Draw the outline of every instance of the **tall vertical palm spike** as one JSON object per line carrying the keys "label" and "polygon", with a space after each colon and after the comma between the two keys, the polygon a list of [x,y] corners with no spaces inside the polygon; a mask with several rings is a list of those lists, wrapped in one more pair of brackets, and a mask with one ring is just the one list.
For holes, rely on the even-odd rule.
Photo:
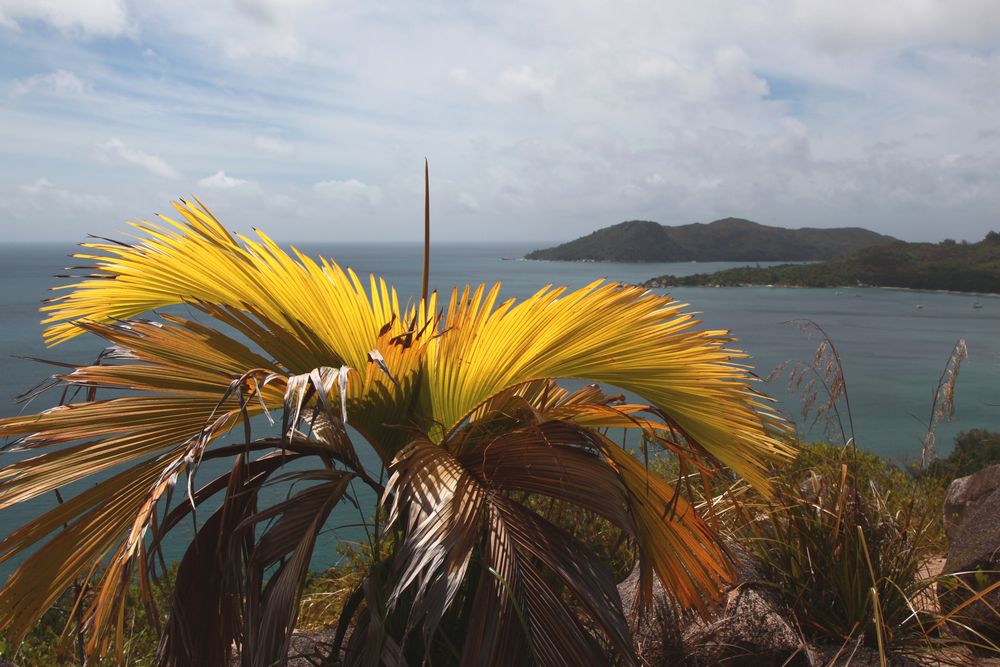
{"label": "tall vertical palm spike", "polygon": [[430,229],[430,211],[429,188],[429,168],[428,161],[425,157],[425,203],[424,248],[421,297],[423,302],[427,303],[428,293],[429,267]]}

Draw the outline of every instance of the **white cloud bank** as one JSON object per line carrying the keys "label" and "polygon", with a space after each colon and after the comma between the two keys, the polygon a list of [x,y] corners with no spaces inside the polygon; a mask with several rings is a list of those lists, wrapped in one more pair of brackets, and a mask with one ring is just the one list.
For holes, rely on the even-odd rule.
{"label": "white cloud bank", "polygon": [[[0,109],[0,182],[21,183],[27,162],[71,193],[93,190],[92,157],[140,168],[118,171],[106,190],[120,209],[137,216],[164,206],[164,199],[206,191],[240,225],[269,226],[280,209],[280,234],[290,239],[330,238],[330,219],[373,221],[337,230],[338,239],[418,238],[424,156],[429,156],[437,231],[446,238],[566,239],[625,219],[646,218],[674,224],[734,215],[786,226],[862,225],[907,239],[980,238],[997,225],[1000,208],[1000,4],[992,0],[846,0],[836,3],[789,0],[587,3],[564,0],[518,0],[469,8],[455,3],[323,3],[316,0],[233,0],[219,4],[185,0],[42,2],[0,0],[5,108]],[[58,208],[52,199],[52,220],[75,233],[93,231]]]}

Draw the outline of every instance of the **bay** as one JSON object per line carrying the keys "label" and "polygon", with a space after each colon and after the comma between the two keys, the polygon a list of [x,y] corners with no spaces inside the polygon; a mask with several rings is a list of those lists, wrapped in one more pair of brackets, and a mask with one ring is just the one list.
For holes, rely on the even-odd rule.
{"label": "bay", "polygon": [[[808,317],[828,331],[843,360],[857,442],[862,447],[903,463],[918,458],[936,382],[954,343],[961,337],[968,342],[969,358],[962,367],[956,390],[956,420],[938,427],[939,452],[946,455],[956,432],[978,427],[1000,430],[1000,300],[996,297],[877,289],[786,289],[760,288],[678,288],[668,292],[691,307],[706,328],[730,330],[761,378],[782,362],[810,360],[818,343],[784,322]],[[26,406],[15,403],[16,396],[49,375],[54,369],[13,355],[40,357],[78,363],[92,361],[103,347],[95,338],[85,335],[50,350],[41,341],[38,302],[53,295],[49,288],[68,282],[51,277],[77,261],[65,257],[74,248],[68,244],[6,244],[0,250],[0,418],[26,410],[33,412],[51,406],[59,396],[47,393]],[[431,251],[431,283],[445,297],[455,288],[470,283],[501,281],[504,296],[524,298],[546,284],[580,287],[598,279],[636,283],[661,274],[687,275],[740,266],[744,263],[666,263],[658,264],[538,262],[516,260],[533,247],[528,244],[436,244]],[[396,285],[403,300],[415,298],[419,290],[422,250],[418,244],[304,244],[299,248],[308,254],[328,256],[363,275],[374,272]],[[319,569],[335,562],[337,542],[360,539],[358,511],[345,508],[331,518],[330,527],[318,543],[312,566]],[[0,533],[6,533],[50,507],[56,502],[48,495],[0,512]],[[799,399],[780,378],[760,386],[793,421],[799,417]],[[167,558],[178,558],[195,528],[186,524],[168,546]],[[373,499],[359,488],[359,501],[369,508]],[[91,479],[66,490],[70,495],[93,483]],[[12,462],[15,455],[1,454],[0,463]],[[0,567],[0,577],[9,574],[10,564]],[[204,482],[214,470],[198,472]],[[805,435],[818,438],[816,429]]]}

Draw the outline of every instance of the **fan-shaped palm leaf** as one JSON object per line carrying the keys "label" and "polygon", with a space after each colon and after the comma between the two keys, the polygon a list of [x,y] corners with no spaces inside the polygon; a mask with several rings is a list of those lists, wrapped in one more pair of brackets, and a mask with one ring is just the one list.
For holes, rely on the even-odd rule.
{"label": "fan-shaped palm leaf", "polygon": [[[90,242],[79,256],[92,262],[91,273],[44,306],[50,345],[89,331],[119,350],[103,362],[56,376],[71,386],[125,390],[130,395],[67,405],[33,415],[0,420],[0,434],[38,455],[0,469],[0,508],[100,473],[113,475],[0,540],[0,562],[56,534],[25,560],[0,592],[0,626],[17,638],[78,577],[93,581],[85,612],[90,652],[103,654],[122,625],[122,587],[136,572],[145,577],[164,535],[197,506],[222,493],[222,505],[201,528],[182,564],[160,655],[165,664],[208,664],[239,644],[246,666],[281,658],[294,623],[299,588],[319,530],[353,478],[379,492],[398,546],[362,586],[346,611],[359,614],[350,647],[393,660],[431,655],[437,648],[440,622],[467,608],[468,634],[455,654],[468,663],[528,656],[546,664],[595,659],[605,643],[627,663],[633,654],[609,571],[574,540],[518,502],[518,493],[542,494],[579,505],[609,520],[639,545],[646,601],[654,572],[682,603],[704,609],[730,572],[727,558],[708,526],[673,486],[651,474],[633,454],[604,435],[607,428],[623,428],[705,470],[723,465],[763,487],[765,464],[790,452],[771,432],[782,428],[722,331],[701,331],[679,303],[636,287],[597,282],[575,291],[547,288],[520,302],[499,300],[500,286],[457,289],[439,313],[436,294],[402,311],[395,290],[373,276],[365,284],[349,269],[283,251],[262,233],[257,240],[230,235],[204,207],[180,203],[180,221],[134,223],[142,237],[136,244]],[[315,460],[315,473],[295,473],[309,485],[288,502],[261,509],[258,494],[288,460]],[[198,322],[166,314],[156,323],[132,319],[157,308],[185,303],[236,332],[259,350]],[[360,464],[347,425],[367,439],[391,474],[385,489]],[[591,386],[571,394],[552,381],[557,377],[600,382],[640,396],[642,403],[628,404]],[[231,472],[195,489],[191,473],[203,458],[234,458]],[[283,414],[280,436],[252,440],[248,420],[264,410]],[[219,615],[211,631],[191,625],[193,607],[210,603]],[[184,474],[189,479],[180,504],[161,514]],[[242,423],[236,446],[213,443]],[[417,615],[398,623],[403,605],[411,605]],[[597,634],[579,623],[580,612],[594,620]]]}

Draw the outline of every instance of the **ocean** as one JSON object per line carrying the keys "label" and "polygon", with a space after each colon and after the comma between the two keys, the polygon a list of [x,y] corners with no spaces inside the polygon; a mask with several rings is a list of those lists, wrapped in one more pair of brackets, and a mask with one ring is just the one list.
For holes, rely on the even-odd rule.
{"label": "ocean", "polygon": [[[808,317],[826,330],[842,356],[858,446],[903,463],[918,459],[936,382],[957,339],[964,338],[970,351],[957,381],[955,421],[937,427],[938,453],[947,455],[955,433],[972,428],[1000,429],[1000,297],[881,289],[790,289],[760,288],[678,288],[667,291],[694,310],[706,328],[730,330],[762,379],[784,361],[810,361],[818,343],[785,322]],[[0,247],[0,412],[0,417],[44,409],[59,399],[55,392],[38,398],[28,406],[18,405],[16,397],[54,372],[52,368],[21,357],[37,357],[79,363],[92,361],[101,350],[100,341],[85,335],[50,350],[43,345],[37,309],[41,300],[51,296],[50,288],[68,282],[51,277],[75,262],[67,257],[75,248],[69,244],[10,244]],[[519,261],[532,244],[434,244],[431,257],[431,284],[443,294],[467,283],[502,281],[504,296],[525,297],[547,284],[579,287],[597,279],[636,283],[661,274],[689,275],[743,265],[739,263],[664,263],[652,264]],[[297,247],[310,255],[325,255],[363,275],[373,271],[395,284],[403,300],[419,293],[422,248],[416,244],[303,244]],[[345,506],[319,540],[312,565],[319,569],[335,563],[337,542],[359,539],[358,512]],[[54,497],[44,497],[0,512],[0,532],[6,533],[54,504]],[[779,401],[779,407],[791,420],[799,419],[800,401],[782,379],[775,379],[759,387]],[[179,558],[193,526],[181,526],[167,549],[167,558]],[[0,463],[13,462],[15,454],[1,454]],[[199,479],[206,481],[213,470],[199,472]],[[9,564],[0,568],[0,579],[10,572]],[[373,500],[361,493],[363,504]],[[77,484],[68,494],[86,487]]]}

